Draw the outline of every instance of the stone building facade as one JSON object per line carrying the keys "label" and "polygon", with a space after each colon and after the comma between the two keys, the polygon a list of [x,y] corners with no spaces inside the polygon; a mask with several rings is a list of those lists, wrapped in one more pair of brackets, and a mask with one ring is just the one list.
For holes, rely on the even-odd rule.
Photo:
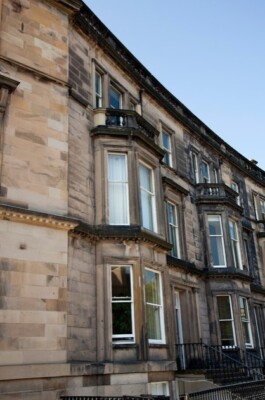
{"label": "stone building facade", "polygon": [[243,350],[263,359],[265,342],[264,331],[265,283],[264,270],[265,242],[265,173],[252,161],[247,160],[212,131],[158,82],[80,0],[0,0],[0,343],[0,399],[56,399],[63,395],[110,395],[170,394],[173,399],[190,389],[188,381],[194,381],[194,387],[208,387],[207,377],[184,375],[191,346],[218,346],[222,350]]}

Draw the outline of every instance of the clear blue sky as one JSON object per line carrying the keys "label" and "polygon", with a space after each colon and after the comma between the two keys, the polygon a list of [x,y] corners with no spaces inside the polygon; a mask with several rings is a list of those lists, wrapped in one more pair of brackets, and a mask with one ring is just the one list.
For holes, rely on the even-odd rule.
{"label": "clear blue sky", "polygon": [[265,4],[265,0],[127,0],[86,0],[86,3],[101,20],[156,78],[197,116],[216,133],[247,158],[257,159],[259,167],[265,169]]}

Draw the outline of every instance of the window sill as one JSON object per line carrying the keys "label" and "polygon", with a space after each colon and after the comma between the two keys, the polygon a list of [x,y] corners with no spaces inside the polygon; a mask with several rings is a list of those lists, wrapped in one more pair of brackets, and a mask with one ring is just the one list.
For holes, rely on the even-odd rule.
{"label": "window sill", "polygon": [[112,348],[115,349],[120,349],[137,348],[138,346],[138,344],[134,343],[112,343]]}

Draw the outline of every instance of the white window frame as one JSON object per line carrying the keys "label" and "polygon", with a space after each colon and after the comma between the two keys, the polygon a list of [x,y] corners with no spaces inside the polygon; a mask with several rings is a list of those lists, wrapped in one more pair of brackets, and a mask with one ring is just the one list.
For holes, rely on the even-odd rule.
{"label": "white window frame", "polygon": [[149,393],[154,396],[169,396],[169,383],[166,381],[162,381],[164,382],[155,382],[149,383]]}
{"label": "white window frame", "polygon": [[[245,339],[244,332],[244,328],[243,324],[245,325],[248,332],[248,335],[250,340],[249,342],[245,341],[245,344],[246,348],[253,348],[253,338],[252,334],[251,325],[250,319],[248,302],[247,298],[239,296],[239,305],[241,321],[242,326],[243,336]],[[243,311],[245,316],[243,316],[242,309],[245,311]]]}
{"label": "white window frame", "polygon": [[[178,219],[178,213],[177,206],[171,202],[167,202],[167,215],[168,219],[169,235],[169,240],[173,247],[171,251],[172,256],[177,258],[181,258],[180,239],[180,231]],[[173,221],[170,221],[170,214],[169,207],[172,207],[172,211]]]}
{"label": "white window frame", "polygon": [[[210,172],[209,165],[206,161],[202,160],[201,164],[201,168],[202,178],[203,183],[210,183]],[[205,165],[205,169],[207,173],[207,175],[204,174],[204,170],[203,165]]]}
{"label": "white window frame", "polygon": [[243,265],[242,261],[241,250],[239,241],[238,228],[237,224],[233,219],[229,219],[229,229],[231,248],[232,256],[234,267],[241,270],[243,269]]}
{"label": "white window frame", "polygon": [[[125,153],[121,153],[109,152],[108,155],[108,167],[109,165],[109,160],[111,156],[120,157],[124,157],[125,162],[126,174],[126,180],[122,181],[116,180],[111,180],[109,176],[109,166],[108,169],[108,198],[109,220],[109,224],[112,225],[129,225],[130,223],[129,201],[129,190],[128,171],[128,167],[127,154]],[[125,187],[125,193],[126,201],[124,205],[125,208],[126,220],[122,221],[120,220],[116,222],[112,220],[113,216],[111,216],[110,203],[110,185],[113,185],[115,188],[115,184],[119,185],[123,184]],[[116,206],[119,207],[119,205]]]}
{"label": "white window frame", "polygon": [[231,322],[232,331],[233,335],[233,341],[234,341],[233,345],[222,345],[223,348],[233,348],[237,345],[235,332],[235,328],[233,310],[232,303],[230,295],[218,295],[216,296],[217,302],[217,309],[218,307],[218,298],[223,297],[225,297],[229,299],[229,306],[230,310],[231,318],[221,319],[219,315],[219,308],[218,311],[218,317],[220,333],[220,338],[222,342],[221,331],[221,327],[220,322]]}
{"label": "white window frame", "polygon": [[[101,108],[103,105],[103,78],[102,73],[100,73],[96,68],[95,73],[95,107],[97,108]],[[97,76],[99,79],[99,92],[97,92]]]}
{"label": "white window frame", "polygon": [[[132,333],[130,334],[113,334],[113,331],[112,333],[112,337],[113,343],[118,344],[131,344],[135,343],[135,326],[134,303],[134,292],[133,287],[134,289],[133,278],[133,270],[131,265],[111,265],[110,268],[110,282],[111,304],[111,308],[112,308],[112,304],[123,303],[130,303],[131,305],[131,313]],[[112,270],[115,268],[129,268],[130,274],[130,285],[131,297],[127,299],[121,298],[123,297],[118,298],[118,297],[114,299],[112,295]],[[112,309],[111,310],[111,315],[113,315]]]}
{"label": "white window frame", "polygon": [[[207,217],[208,227],[209,233],[210,247],[213,263],[213,267],[218,268],[225,268],[227,267],[226,260],[226,255],[224,241],[223,228],[222,223],[222,219],[221,215],[217,214],[208,214]],[[223,265],[215,265],[212,253],[211,238],[215,238],[214,237],[220,238],[221,239],[221,243],[224,261],[226,263]],[[215,218],[216,222],[218,219],[220,226],[220,232],[222,232],[218,235],[211,235],[210,232],[209,226],[209,222],[211,218]]]}
{"label": "white window frame", "polygon": [[[148,338],[148,342],[154,344],[164,344],[165,342],[165,332],[164,311],[164,303],[163,299],[162,280],[162,276],[161,272],[148,268],[145,268],[145,293],[146,311],[146,315],[148,315],[147,308],[149,306],[158,309],[159,313],[160,329],[160,333],[161,339]],[[151,272],[159,277],[158,286],[159,293],[160,303],[152,303],[147,301],[146,284],[146,273],[147,271]],[[148,333],[148,317],[147,320],[147,336],[149,336]]]}
{"label": "white window frame", "polygon": [[[142,225],[144,228],[154,232],[157,232],[157,225],[156,204],[155,186],[154,179],[154,172],[153,168],[146,164],[141,161],[140,163],[139,161],[139,173],[140,193],[141,213],[141,217]],[[150,200],[150,204],[151,210],[149,210],[152,218],[152,227],[149,227],[144,225],[143,211],[143,194],[145,194],[149,196]],[[141,167],[145,168],[150,171],[150,175],[151,191],[146,189],[143,185],[142,187],[140,168],[141,170]]]}
{"label": "white window frame", "polygon": [[195,182],[196,184],[199,183],[199,172],[198,161],[198,157],[196,153],[194,152],[192,152],[191,155],[192,166],[194,177]]}
{"label": "white window frame", "polygon": [[[162,130],[162,147],[166,152],[166,153],[163,158],[163,162],[170,167],[172,167],[172,138],[170,134],[165,130]],[[168,139],[168,146],[167,148],[164,144],[164,137],[167,137]]]}

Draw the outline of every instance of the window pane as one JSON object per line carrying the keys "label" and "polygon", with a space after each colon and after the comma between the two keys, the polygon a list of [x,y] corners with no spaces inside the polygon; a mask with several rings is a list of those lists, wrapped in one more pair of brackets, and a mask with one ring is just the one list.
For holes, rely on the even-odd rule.
{"label": "window pane", "polygon": [[126,155],[118,154],[109,154],[108,159],[108,184],[109,218],[109,224],[129,225],[129,209],[128,188],[127,165],[127,159]]}
{"label": "window pane", "polygon": [[155,221],[154,195],[153,180],[153,171],[145,166],[141,164],[139,165],[140,183],[141,207],[142,222],[142,226],[150,230],[156,230]]}
{"label": "window pane", "polygon": [[130,299],[131,297],[131,291],[130,272],[130,268],[129,266],[127,267],[116,267],[112,268],[112,297],[115,298],[125,298]]}
{"label": "window pane", "polygon": [[220,325],[221,337],[222,346],[233,346],[234,344],[234,338],[233,334],[232,321],[220,321]]}
{"label": "window pane", "polygon": [[221,342],[222,346],[234,346],[235,344],[234,328],[233,323],[233,318],[230,300],[230,296],[217,296],[217,301],[219,318],[219,322],[221,337]]}
{"label": "window pane", "polygon": [[132,334],[132,322],[131,307],[131,303],[112,303],[112,311],[113,331],[113,335],[120,335],[124,334],[128,335]]}
{"label": "window pane", "polygon": [[114,181],[127,181],[127,167],[126,158],[127,158],[125,154],[111,154],[109,155],[108,164],[108,172],[109,180]]}
{"label": "window pane", "polygon": [[146,190],[150,192],[152,191],[151,171],[150,169],[141,164],[140,165],[140,179],[141,187],[142,187]]}
{"label": "window pane", "polygon": [[210,216],[208,217],[209,225],[209,229],[210,235],[221,235],[222,233],[221,231],[220,216]]}
{"label": "window pane", "polygon": [[147,323],[148,335],[148,339],[155,341],[159,341],[163,340],[163,316],[163,309],[162,300],[160,274],[146,269],[145,272],[145,285],[146,305]]}
{"label": "window pane", "polygon": [[227,296],[220,296],[217,298],[218,302],[218,307],[219,319],[231,319],[232,317],[231,313],[229,297]]}
{"label": "window pane", "polygon": [[120,109],[121,107],[121,93],[114,88],[112,87],[110,87],[110,105],[109,103],[110,108]]}
{"label": "window pane", "polygon": [[171,254],[176,257],[180,257],[179,240],[179,230],[177,218],[177,211],[176,206],[170,203],[167,203],[168,218],[169,230],[169,240],[173,247],[172,246]]}
{"label": "window pane", "polygon": [[208,221],[210,240],[211,252],[214,266],[220,266],[224,267],[226,263],[225,257],[224,246],[222,230],[221,220],[221,216],[219,215],[209,215],[208,217]]}
{"label": "window pane", "polygon": [[149,193],[142,191],[141,193],[141,197],[142,217],[142,226],[150,230],[154,230],[153,222],[152,203],[152,195],[149,194]]}
{"label": "window pane", "polygon": [[160,275],[149,270],[146,270],[145,273],[146,294],[146,300],[148,303],[159,304],[160,304],[161,299],[160,298],[160,294],[159,281]]}
{"label": "window pane", "polygon": [[211,237],[210,240],[212,257],[213,259],[213,264],[214,266],[218,266],[221,265],[221,266],[225,265],[225,260],[224,256],[222,238],[220,237]]}
{"label": "window pane", "polygon": [[116,266],[111,268],[111,279],[112,301],[112,329],[113,341],[132,342],[134,339],[133,312],[133,302],[131,266]]}
{"label": "window pane", "polygon": [[160,308],[156,306],[151,305],[147,305],[147,321],[148,333],[148,337],[149,339],[160,340],[162,339],[161,332],[160,313]]}

